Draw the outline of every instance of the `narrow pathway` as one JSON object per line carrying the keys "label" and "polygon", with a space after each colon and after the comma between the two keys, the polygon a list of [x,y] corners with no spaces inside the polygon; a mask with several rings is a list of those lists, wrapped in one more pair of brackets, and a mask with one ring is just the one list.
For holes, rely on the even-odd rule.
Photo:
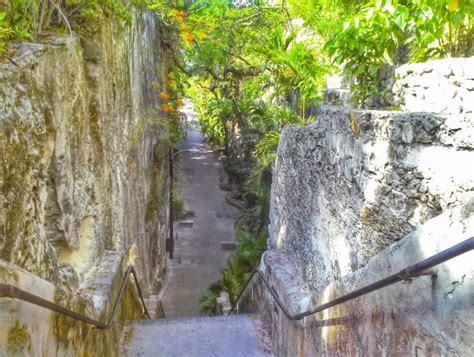
{"label": "narrow pathway", "polygon": [[219,278],[221,268],[225,265],[231,251],[222,249],[222,241],[234,241],[234,224],[238,211],[225,201],[225,192],[219,189],[219,176],[223,171],[222,165],[210,147],[205,142],[192,109],[188,107],[183,110],[187,117],[186,129],[187,139],[181,143],[178,156],[178,177],[180,177],[181,194],[185,202],[185,210],[195,213],[189,216],[184,221],[175,223],[175,230],[177,237],[175,244],[174,260],[170,260],[168,280],[164,288],[162,298],[166,317],[191,316],[201,315],[199,301],[200,297],[206,293],[209,285]]}

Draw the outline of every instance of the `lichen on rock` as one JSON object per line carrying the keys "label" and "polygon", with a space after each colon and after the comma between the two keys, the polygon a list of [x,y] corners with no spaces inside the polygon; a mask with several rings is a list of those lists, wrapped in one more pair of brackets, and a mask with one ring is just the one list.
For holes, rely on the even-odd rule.
{"label": "lichen on rock", "polygon": [[7,349],[10,353],[15,354],[22,352],[26,352],[31,350],[31,340],[26,324],[23,324],[18,321],[16,321],[14,325],[8,330],[7,345]]}
{"label": "lichen on rock", "polygon": [[[20,43],[13,58],[0,62],[0,149],[2,153],[0,209],[0,261],[14,268],[0,271],[0,281],[15,282],[15,269],[28,271],[35,274],[35,279],[19,277],[18,281],[26,290],[42,286],[45,297],[76,311],[93,317],[97,313],[108,316],[117,286],[125,267],[119,264],[104,294],[110,294],[100,312],[94,311],[90,304],[72,295],[81,292],[97,265],[109,258],[109,252],[119,255],[121,262],[126,261],[126,254],[134,244],[137,248],[135,261],[145,295],[156,292],[166,268],[166,258],[164,244],[168,221],[165,198],[168,194],[168,168],[166,159],[168,132],[157,109],[159,102],[153,82],[165,82],[162,78],[169,69],[168,55],[162,42],[165,35],[154,12],[133,8],[131,27],[119,26],[112,18],[104,16],[92,38],[74,36],[53,36],[40,44]],[[11,316],[18,316],[19,326],[34,324],[42,331],[31,335],[31,350],[69,355],[95,355],[94,345],[104,346],[103,352],[115,351],[123,320],[142,316],[132,287],[128,285],[123,310],[118,314],[117,326],[108,331],[99,332],[70,318],[35,309],[30,322],[19,302],[2,304],[0,312],[9,322],[0,327],[0,336],[7,336],[7,330],[15,326]],[[147,201],[152,203],[147,215]],[[0,354],[6,353],[0,346]]]}

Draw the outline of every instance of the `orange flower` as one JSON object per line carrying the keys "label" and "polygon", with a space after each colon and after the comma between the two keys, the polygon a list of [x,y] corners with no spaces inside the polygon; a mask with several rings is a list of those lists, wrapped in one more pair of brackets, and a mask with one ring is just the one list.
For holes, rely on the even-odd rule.
{"label": "orange flower", "polygon": [[172,112],[176,112],[176,109],[169,105],[166,105],[162,107],[163,111],[170,113]]}
{"label": "orange flower", "polygon": [[169,99],[170,97],[168,93],[164,92],[160,92],[158,95],[160,98],[165,99]]}
{"label": "orange flower", "polygon": [[191,44],[193,44],[195,41],[194,37],[192,35],[189,31],[183,31],[183,37],[186,43]]}
{"label": "orange flower", "polygon": [[175,18],[178,23],[183,24],[186,16],[186,12],[182,10],[180,10],[175,13]]}

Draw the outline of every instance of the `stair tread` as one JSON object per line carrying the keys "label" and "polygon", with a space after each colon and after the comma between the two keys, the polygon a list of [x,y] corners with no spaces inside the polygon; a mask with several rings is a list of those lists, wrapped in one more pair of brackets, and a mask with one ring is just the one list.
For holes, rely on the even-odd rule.
{"label": "stair tread", "polygon": [[231,315],[229,316],[217,316],[213,317],[205,316],[169,318],[154,320],[140,320],[129,323],[124,332],[122,347],[122,355],[129,356],[187,356],[191,357],[198,356],[253,356],[257,357],[270,355],[268,346],[261,337],[262,333],[257,320],[252,315]]}
{"label": "stair tread", "polygon": [[178,317],[172,317],[160,319],[144,320],[140,320],[130,321],[127,325],[140,325],[144,326],[149,325],[158,325],[181,324],[204,323],[209,322],[216,322],[214,323],[223,322],[228,322],[233,320],[237,321],[242,320],[247,320],[253,316],[249,314],[233,314],[235,315],[221,316],[200,316]]}

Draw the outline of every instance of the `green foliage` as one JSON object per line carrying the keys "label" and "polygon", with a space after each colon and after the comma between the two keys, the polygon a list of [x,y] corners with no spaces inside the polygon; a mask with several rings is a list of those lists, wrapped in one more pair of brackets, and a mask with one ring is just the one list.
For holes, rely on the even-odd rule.
{"label": "green foliage", "polygon": [[324,87],[324,78],[331,70],[322,51],[322,41],[314,41],[302,26],[293,23],[286,5],[249,4],[237,5],[227,1],[215,0],[210,1],[198,0],[190,8],[178,7],[163,12],[169,15],[165,21],[179,30],[184,56],[178,61],[190,78],[187,94],[192,100],[203,131],[213,144],[224,151],[226,168],[231,177],[239,186],[238,190],[249,206],[242,221],[242,228],[237,231],[238,248],[222,272],[220,282],[202,300],[203,308],[208,311],[213,309],[219,290],[226,290],[233,301],[237,297],[251,270],[256,267],[266,244],[266,228],[268,216],[268,194],[271,182],[271,167],[274,159],[281,129],[285,124],[306,123],[305,114],[307,107],[321,100]]}
{"label": "green foliage", "polygon": [[203,308],[211,311],[221,289],[228,291],[232,300],[236,297],[251,269],[255,267],[265,246],[271,171],[281,130],[287,124],[306,124],[315,119],[308,116],[309,109],[320,102],[325,85],[325,78],[341,67],[352,83],[353,95],[361,101],[368,97],[385,96],[379,78],[389,65],[396,64],[402,51],[408,49],[413,60],[472,54],[473,33],[472,26],[472,0],[314,0],[300,1],[296,0],[235,2],[224,0],[197,0],[192,2],[156,0],[148,3],[162,18],[168,27],[179,33],[180,50],[174,50],[173,57],[176,65],[187,78],[186,96],[192,99],[203,131],[214,146],[222,150],[227,171],[235,187],[232,193],[246,200],[247,209],[240,221],[242,229],[238,231],[238,248],[222,272],[220,280],[202,300]]}
{"label": "green foliage", "polygon": [[267,176],[264,174],[270,174],[271,169],[273,162],[276,157],[276,150],[280,137],[280,133],[277,131],[272,131],[265,134],[259,141],[255,148],[254,154],[256,159],[256,164],[248,180],[247,185],[248,190],[263,201],[267,201],[269,192],[269,183],[265,184],[264,179]]}
{"label": "green foliage", "polygon": [[216,304],[216,300],[220,295],[221,290],[222,292],[222,287],[220,281],[210,285],[208,289],[208,292],[200,298],[200,301],[201,309],[205,314],[210,315],[215,311]]}
{"label": "green foliage", "polygon": [[390,0],[374,0],[367,3],[355,14],[349,18],[326,44],[326,49],[336,63],[343,66],[345,74],[355,82],[351,88],[356,99],[362,99],[372,96],[382,95],[378,82],[378,73],[384,66],[393,64],[397,60],[396,55],[398,50],[403,46],[407,46],[411,50],[410,61],[425,61],[430,59],[461,56],[468,56],[473,54],[474,33],[474,2],[470,0],[410,0],[406,1]]}
{"label": "green foliage", "polygon": [[280,131],[285,122],[279,116],[281,112],[290,111],[303,117],[307,107],[320,101],[324,88],[324,79],[331,69],[325,61],[321,44],[305,34],[306,29],[294,24],[285,5],[269,6],[249,4],[237,5],[230,2],[217,0],[210,1],[198,0],[188,9],[179,7],[172,11],[164,11],[172,17],[167,21],[172,22],[180,31],[187,73],[192,77],[191,86],[188,90],[188,95],[193,101],[204,132],[214,145],[223,149],[227,169],[235,179],[242,183],[249,177],[249,167],[255,163],[253,152],[256,144],[269,132]]}
{"label": "green foliage", "polygon": [[266,235],[261,233],[259,234],[247,229],[240,229],[236,232],[238,248],[235,253],[231,258],[227,266],[223,269],[220,282],[223,290],[229,293],[229,296],[232,303],[236,300],[249,276],[252,270],[256,268],[259,262],[261,255],[266,248],[266,243],[267,239]]}
{"label": "green foliage", "polygon": [[72,0],[61,2],[57,2],[50,0],[11,0],[9,8],[4,12],[0,12],[0,52],[6,48],[5,41],[10,40],[37,40],[40,36],[53,32],[62,32],[74,30],[87,33],[94,32],[99,25],[102,16],[111,16],[117,19],[119,23],[123,23],[129,25],[131,22],[131,14],[124,2],[117,0]]}
{"label": "green foliage", "polygon": [[202,297],[200,301],[203,312],[210,314],[214,311],[216,300],[221,291],[226,291],[229,295],[232,304],[235,302],[252,271],[257,267],[261,255],[266,248],[266,243],[267,239],[265,234],[258,234],[248,229],[240,229],[236,231],[237,241],[237,249],[235,253],[229,261],[227,266],[222,270],[220,280],[210,286],[209,291]]}
{"label": "green foliage", "polygon": [[223,99],[210,98],[206,103],[207,105],[200,104],[202,105],[198,110],[198,114],[201,120],[201,127],[204,133],[215,146],[223,146],[225,136],[222,118],[227,118],[231,113],[232,109],[230,101]]}
{"label": "green foliage", "polygon": [[89,34],[97,31],[101,21],[101,17],[106,16],[113,16],[118,22],[120,24],[130,25],[132,19],[130,11],[124,3],[118,0],[81,0],[77,7],[73,8],[70,19],[73,29],[79,32]]}
{"label": "green foliage", "polygon": [[357,11],[357,6],[363,3],[359,0],[308,0],[304,1],[298,0],[287,0],[292,18],[300,18],[304,20],[305,26],[314,30],[314,37],[319,39],[323,43],[334,35],[334,31],[344,19]]}
{"label": "green foliage", "polygon": [[281,26],[277,26],[273,31],[269,31],[268,40],[253,47],[254,51],[263,56],[266,68],[269,72],[264,78],[266,86],[274,88],[275,92],[273,96],[281,95],[293,91],[298,91],[301,100],[300,107],[303,113],[307,103],[311,100],[322,98],[322,93],[324,89],[325,77],[330,71],[329,66],[317,60],[318,50],[314,47],[310,41],[297,41],[298,30],[294,29],[287,31]]}
{"label": "green foliage", "polygon": [[474,2],[470,0],[411,0],[409,9],[411,14],[409,43],[413,49],[412,61],[423,61],[434,58],[441,58],[449,56],[454,57],[460,57],[474,55]]}
{"label": "green foliage", "polygon": [[173,209],[173,214],[175,219],[178,219],[184,215],[184,202],[179,192],[179,190],[175,189],[173,193],[173,203],[172,201]]}
{"label": "green foliage", "polygon": [[351,88],[355,99],[362,99],[380,94],[377,78],[379,68],[384,64],[392,64],[395,52],[404,42],[405,36],[404,32],[409,14],[405,6],[399,5],[396,1],[388,0],[376,0],[363,7],[359,12],[348,21],[344,23],[342,29],[327,43],[326,47],[329,53],[338,64],[344,64],[344,73],[355,80]]}
{"label": "green foliage", "polygon": [[0,54],[5,51],[6,47],[6,45],[5,41],[10,39],[13,35],[13,31],[10,26],[7,20],[6,19],[6,13],[2,12],[0,12]]}
{"label": "green foliage", "polygon": [[237,238],[238,248],[236,252],[236,257],[242,262],[244,266],[252,270],[258,265],[260,258],[261,254],[265,251],[266,247],[267,238],[265,234],[259,233],[254,232],[250,230],[242,228],[236,231]]}

